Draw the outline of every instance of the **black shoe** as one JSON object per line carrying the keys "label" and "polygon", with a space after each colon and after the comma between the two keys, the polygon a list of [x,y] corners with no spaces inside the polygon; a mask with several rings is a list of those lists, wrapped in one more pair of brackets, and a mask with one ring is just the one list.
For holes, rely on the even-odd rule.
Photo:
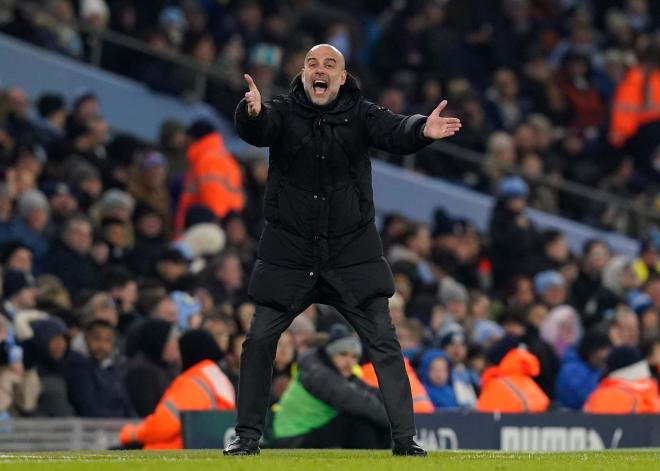
{"label": "black shoe", "polygon": [[225,455],[237,456],[244,455],[256,455],[260,454],[259,441],[257,440],[247,438],[243,438],[239,436],[234,439],[231,443],[224,448],[223,453]]}
{"label": "black shoe", "polygon": [[395,441],[392,451],[394,456],[404,456],[425,457],[427,456],[427,452],[411,438],[401,442],[399,441]]}

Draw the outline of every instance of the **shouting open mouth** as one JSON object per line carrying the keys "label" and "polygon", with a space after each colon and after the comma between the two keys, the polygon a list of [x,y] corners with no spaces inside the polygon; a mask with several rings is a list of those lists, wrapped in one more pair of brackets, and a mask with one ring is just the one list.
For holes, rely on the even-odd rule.
{"label": "shouting open mouth", "polygon": [[323,97],[327,91],[328,87],[328,84],[327,79],[325,79],[318,78],[313,81],[313,93],[315,97]]}

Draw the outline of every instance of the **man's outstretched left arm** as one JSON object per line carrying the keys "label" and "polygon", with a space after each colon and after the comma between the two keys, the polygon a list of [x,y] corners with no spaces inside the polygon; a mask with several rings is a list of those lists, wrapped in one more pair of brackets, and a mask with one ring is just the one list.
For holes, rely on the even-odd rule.
{"label": "man's outstretched left arm", "polygon": [[408,116],[396,114],[383,107],[367,102],[362,105],[367,107],[365,115],[366,127],[374,147],[389,152],[403,154],[414,153],[435,140],[453,136],[460,130],[461,124],[458,118],[443,117],[439,115],[447,105],[447,101],[443,100],[429,116],[415,115]]}

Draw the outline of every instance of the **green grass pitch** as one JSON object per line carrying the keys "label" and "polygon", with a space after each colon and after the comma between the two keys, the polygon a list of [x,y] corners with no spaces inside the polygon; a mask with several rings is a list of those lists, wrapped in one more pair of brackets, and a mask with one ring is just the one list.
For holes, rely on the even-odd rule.
{"label": "green grass pitch", "polygon": [[225,457],[218,451],[144,452],[72,452],[50,453],[0,453],[0,470],[94,471],[224,471],[282,471],[317,470],[340,471],[346,470],[391,471],[458,470],[462,471],[479,470],[491,471],[512,470],[560,470],[565,471],[588,470],[640,470],[648,471],[660,469],[660,451],[623,451],[556,453],[453,452],[433,452],[427,459],[413,458],[394,458],[386,451],[265,450],[259,457]]}

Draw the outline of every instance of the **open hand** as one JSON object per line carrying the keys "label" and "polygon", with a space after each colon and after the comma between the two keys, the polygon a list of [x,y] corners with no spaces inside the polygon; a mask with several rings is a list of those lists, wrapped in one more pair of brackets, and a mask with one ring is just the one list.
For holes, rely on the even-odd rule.
{"label": "open hand", "polygon": [[245,93],[245,98],[247,103],[248,109],[248,113],[250,117],[254,117],[258,116],[261,110],[261,96],[259,91],[252,78],[249,74],[244,74],[244,77],[249,87],[249,91]]}
{"label": "open hand", "polygon": [[443,100],[432,112],[428,117],[423,132],[424,137],[431,139],[441,139],[455,135],[460,129],[462,125],[458,118],[445,117],[441,117],[440,114],[447,105],[447,101]]}

